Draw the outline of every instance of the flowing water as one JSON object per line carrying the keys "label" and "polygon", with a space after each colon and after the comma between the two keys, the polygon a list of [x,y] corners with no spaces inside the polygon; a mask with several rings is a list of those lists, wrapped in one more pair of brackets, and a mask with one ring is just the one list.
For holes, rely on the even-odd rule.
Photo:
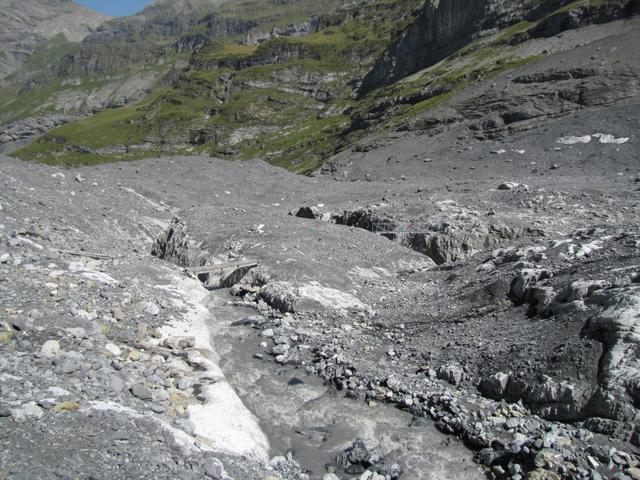
{"label": "flowing water", "polygon": [[265,356],[265,360],[253,358],[254,353],[262,351],[257,331],[249,327],[231,327],[231,322],[250,315],[255,315],[255,311],[228,305],[229,296],[222,290],[214,294],[209,306],[212,316],[210,325],[216,350],[220,357],[220,365],[228,381],[246,406],[255,414],[270,443],[272,455],[282,455],[289,451],[300,464],[311,473],[311,478],[322,478],[327,466],[332,464],[336,456],[357,438],[364,439],[368,447],[378,449],[392,462],[398,463],[405,469],[401,479],[465,480],[486,478],[473,462],[471,453],[457,439],[440,433],[430,420],[415,421],[410,414],[386,404],[370,407],[363,402],[348,399],[313,375],[306,375],[303,369],[279,366]]}

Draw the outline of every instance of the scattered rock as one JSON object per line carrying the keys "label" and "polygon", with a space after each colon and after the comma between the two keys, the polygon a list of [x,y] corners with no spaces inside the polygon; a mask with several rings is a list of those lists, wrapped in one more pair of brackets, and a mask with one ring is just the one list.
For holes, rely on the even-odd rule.
{"label": "scattered rock", "polygon": [[217,480],[223,479],[226,475],[225,471],[224,466],[220,460],[216,458],[211,457],[206,459],[204,467],[206,475],[210,478]]}
{"label": "scattered rock", "polygon": [[119,357],[122,353],[121,349],[119,347],[112,343],[107,343],[105,346],[105,350],[106,350],[112,355],[116,357]]}
{"label": "scattered rock", "polygon": [[163,342],[163,345],[171,349],[176,350],[181,350],[194,347],[196,341],[195,337],[191,336],[175,336],[166,338]]}
{"label": "scattered rock", "polygon": [[464,377],[464,370],[460,366],[452,364],[447,364],[441,366],[437,371],[437,378],[444,380],[448,382],[453,385],[460,385]]}
{"label": "scattered rock", "polygon": [[43,357],[49,358],[55,356],[60,352],[61,348],[59,342],[56,340],[48,340],[43,344],[41,348],[40,353]]}
{"label": "scattered rock", "polygon": [[153,398],[153,394],[152,390],[143,384],[137,383],[130,389],[132,394],[136,397],[142,400],[150,400]]}
{"label": "scattered rock", "polygon": [[158,305],[156,303],[150,302],[145,303],[144,312],[152,316],[156,316],[160,313],[160,309]]}

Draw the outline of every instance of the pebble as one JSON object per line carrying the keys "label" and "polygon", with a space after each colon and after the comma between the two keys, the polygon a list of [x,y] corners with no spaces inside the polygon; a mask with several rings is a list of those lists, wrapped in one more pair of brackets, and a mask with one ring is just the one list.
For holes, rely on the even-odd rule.
{"label": "pebble", "polygon": [[180,350],[194,347],[196,341],[195,337],[191,336],[173,336],[169,337],[163,341],[163,345],[171,349],[176,350]]}
{"label": "pebble", "polygon": [[60,352],[61,348],[59,342],[56,340],[47,340],[42,346],[40,352],[41,356],[48,358],[52,357],[56,355]]}
{"label": "pebble", "polygon": [[165,412],[166,411],[166,407],[163,405],[155,403],[154,403],[150,405],[151,410],[155,413],[156,413],[160,414]]}
{"label": "pebble", "polygon": [[59,368],[62,373],[66,374],[70,374],[76,372],[81,368],[80,364],[73,360],[65,360],[60,366]]}
{"label": "pebble", "polygon": [[107,343],[105,346],[105,350],[109,352],[112,356],[118,357],[120,356],[122,352],[120,348],[119,347],[112,343]]}
{"label": "pebble", "polygon": [[134,396],[143,400],[149,400],[153,398],[153,393],[150,388],[142,384],[138,383],[131,388],[131,392]]}
{"label": "pebble", "polygon": [[272,348],[271,353],[274,355],[283,355],[287,353],[290,347],[286,344],[278,344],[280,345],[276,345]]}
{"label": "pebble", "polygon": [[128,357],[131,361],[136,362],[141,360],[142,356],[142,355],[139,351],[135,350],[131,350],[128,355]]}
{"label": "pebble", "polygon": [[56,403],[55,399],[51,398],[44,398],[46,399],[42,399],[37,402],[38,406],[46,410],[49,410],[53,408],[56,404]]}
{"label": "pebble", "polygon": [[124,313],[121,308],[117,307],[113,309],[112,310],[112,316],[118,321],[123,321],[125,317],[124,314]]}
{"label": "pebble", "polygon": [[177,388],[180,390],[186,390],[190,387],[192,383],[192,379],[188,377],[183,377],[178,380],[177,384]]}
{"label": "pebble", "polygon": [[109,388],[115,393],[119,393],[123,391],[125,386],[123,381],[119,376],[115,375],[110,375],[109,378]]}
{"label": "pebble", "polygon": [[204,469],[207,476],[211,478],[216,480],[220,480],[226,475],[225,471],[224,466],[220,460],[216,458],[210,457],[205,462]]}
{"label": "pebble", "polygon": [[159,314],[160,310],[159,306],[155,303],[151,302],[147,302],[145,305],[145,310],[144,308],[145,313],[146,313],[152,316],[156,316]]}
{"label": "pebble", "polygon": [[410,407],[414,404],[413,399],[410,395],[405,395],[407,396],[403,396],[401,403],[402,406],[405,407]]}
{"label": "pebble", "polygon": [[76,339],[83,339],[87,337],[87,334],[85,329],[81,327],[76,327],[72,328],[65,328],[65,332],[67,333]]}
{"label": "pebble", "polygon": [[289,344],[289,339],[285,336],[279,336],[274,339],[274,343],[278,345],[283,344]]}

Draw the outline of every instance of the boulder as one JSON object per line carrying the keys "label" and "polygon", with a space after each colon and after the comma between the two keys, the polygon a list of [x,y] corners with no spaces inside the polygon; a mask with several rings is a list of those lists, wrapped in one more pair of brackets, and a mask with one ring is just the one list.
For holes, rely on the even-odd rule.
{"label": "boulder", "polygon": [[464,377],[464,373],[463,369],[459,365],[451,364],[446,364],[441,366],[437,371],[437,378],[444,380],[451,384],[455,386],[459,385],[462,381]]}
{"label": "boulder", "polygon": [[501,372],[498,372],[494,374],[483,378],[480,383],[478,388],[483,395],[499,400],[503,398],[509,381],[509,374]]}

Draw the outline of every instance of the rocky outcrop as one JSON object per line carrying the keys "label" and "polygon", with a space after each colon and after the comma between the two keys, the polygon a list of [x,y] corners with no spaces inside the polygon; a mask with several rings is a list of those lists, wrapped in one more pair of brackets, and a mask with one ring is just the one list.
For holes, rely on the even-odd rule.
{"label": "rocky outcrop", "polygon": [[130,66],[149,58],[162,56],[163,49],[150,43],[140,42],[124,42],[116,40],[112,40],[104,42],[91,41],[82,44],[63,57],[54,67],[54,72],[58,77],[63,78],[75,75],[81,75],[104,74],[120,72]]}
{"label": "rocky outcrop", "polygon": [[198,50],[206,45],[213,38],[217,38],[223,36],[233,36],[245,34],[257,26],[257,21],[253,20],[249,20],[226,18],[219,18],[216,14],[211,14],[206,16],[197,23],[193,31],[185,33],[176,42],[175,47],[177,52],[185,52]]}
{"label": "rocky outcrop", "polygon": [[583,419],[586,414],[585,408],[589,403],[596,388],[595,382],[575,382],[557,381],[547,376],[537,380],[521,378],[512,373],[508,374],[500,372],[482,379],[478,388],[486,396],[497,399],[506,399],[510,401],[522,401],[535,413],[545,418],[557,420],[572,421]]}
{"label": "rocky outcrop", "polygon": [[553,36],[570,29],[578,28],[587,24],[608,22],[618,18],[624,18],[635,14],[640,11],[640,4],[634,0],[626,1],[604,2],[596,4],[581,6],[577,8],[563,9],[544,18],[537,24],[530,29],[523,35],[516,36],[515,41],[519,41],[525,38],[536,38]]}
{"label": "rocky outcrop", "polygon": [[204,60],[198,57],[192,60],[191,65],[195,70],[210,71],[217,69],[232,68],[230,69],[239,70],[255,66],[277,64],[283,64],[290,60],[303,58],[308,59],[320,59],[320,54],[311,46],[299,43],[291,42],[286,39],[279,39],[260,46],[254,54],[246,56],[234,55],[228,55],[217,58]]}
{"label": "rocky outcrop", "polygon": [[570,2],[563,0],[536,2],[522,0],[507,2],[496,0],[473,1],[469,0],[441,0],[426,2],[415,22],[402,32],[390,45],[362,81],[360,93],[364,94],[378,87],[390,84],[413,73],[431,66],[479,38],[498,29],[502,29],[524,20],[534,25],[523,33],[515,35],[507,41],[514,44],[523,42],[531,38],[547,37],[592,23],[603,23],[633,15],[640,11],[640,7],[635,0],[620,2],[603,2],[596,5],[580,5],[573,8],[560,8]]}
{"label": "rocky outcrop", "polygon": [[202,250],[201,244],[189,238],[186,223],[177,217],[174,217],[170,226],[154,243],[151,250],[151,254],[161,259],[170,261],[184,267],[191,267],[204,265],[210,256],[208,252]]}
{"label": "rocky outcrop", "polygon": [[428,257],[438,265],[446,263],[464,260],[476,253],[509,240],[525,237],[544,235],[540,229],[512,227],[499,224],[483,224],[479,222],[465,222],[454,224],[450,222],[430,223],[410,223],[404,226],[388,215],[365,208],[359,208],[335,214],[323,214],[315,207],[302,207],[295,215],[304,218],[320,218],[337,224],[361,228],[380,235],[397,242]]}
{"label": "rocky outcrop", "polygon": [[544,233],[537,229],[511,227],[499,224],[493,224],[485,225],[481,223],[453,225],[447,222],[443,222],[439,224],[429,225],[427,232],[409,233],[401,239],[402,243],[419,252],[429,257],[437,264],[463,260],[478,252],[502,243],[508,240],[512,240],[523,237],[539,236]]}
{"label": "rocky outcrop", "polygon": [[317,32],[320,25],[320,17],[317,15],[312,15],[308,21],[300,23],[291,24],[284,27],[279,27],[275,26],[268,32],[260,32],[252,28],[246,34],[243,43],[246,45],[254,45],[283,36],[288,37],[298,37]]}
{"label": "rocky outcrop", "polygon": [[640,287],[632,286],[627,288],[609,292],[605,295],[601,295],[598,300],[604,304],[601,312],[590,319],[585,326],[583,334],[602,343],[605,351],[600,363],[599,381],[600,387],[590,406],[592,413],[600,417],[637,422],[640,402]]}
{"label": "rocky outcrop", "polygon": [[461,119],[467,119],[469,126],[476,134],[492,138],[501,135],[508,130],[521,130],[530,128],[548,120],[548,118],[566,115],[584,108],[597,107],[610,104],[640,95],[640,83],[637,69],[627,65],[586,69],[578,67],[565,70],[551,69],[545,71],[517,76],[501,91],[490,89],[482,94],[465,101],[456,108]]}
{"label": "rocky outcrop", "polygon": [[0,136],[0,152],[9,152],[37,138],[52,129],[63,124],[77,119],[78,115],[72,115],[55,113],[51,113],[36,117],[32,117],[2,126]]}
{"label": "rocky outcrop", "polygon": [[360,91],[363,94],[381,86],[390,84],[419,70],[430,66],[447,57],[472,41],[480,31],[517,22],[526,12],[527,1],[504,2],[493,0],[474,1],[470,0],[441,0],[437,1],[426,1],[415,22],[404,31],[391,44],[363,80]]}

